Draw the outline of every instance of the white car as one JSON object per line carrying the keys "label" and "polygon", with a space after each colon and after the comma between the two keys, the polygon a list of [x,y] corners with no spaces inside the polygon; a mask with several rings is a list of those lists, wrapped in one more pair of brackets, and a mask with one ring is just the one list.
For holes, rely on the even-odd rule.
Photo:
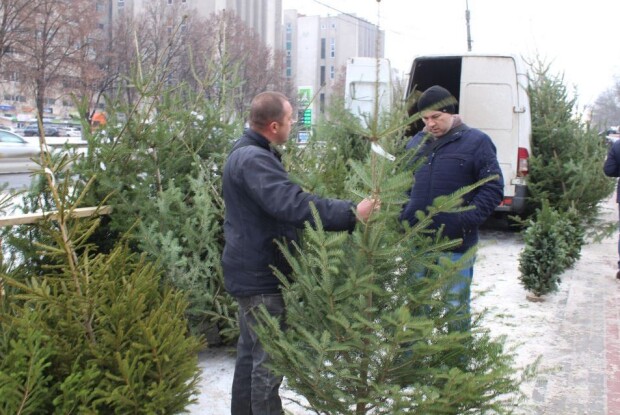
{"label": "white car", "polygon": [[0,173],[15,173],[32,171],[38,169],[38,165],[35,161],[40,155],[40,146],[35,142],[30,142],[18,135],[4,130],[0,130]]}
{"label": "white car", "polygon": [[78,127],[67,127],[66,126],[65,131],[66,136],[71,137],[82,137],[82,132],[80,128]]}

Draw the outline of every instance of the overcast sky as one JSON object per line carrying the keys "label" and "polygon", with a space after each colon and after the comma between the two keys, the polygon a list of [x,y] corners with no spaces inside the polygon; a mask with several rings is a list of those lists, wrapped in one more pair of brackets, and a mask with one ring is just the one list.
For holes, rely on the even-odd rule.
{"label": "overcast sky", "polygon": [[567,85],[576,87],[580,105],[591,104],[604,91],[614,85],[614,76],[620,77],[620,0],[380,0],[283,0],[283,9],[295,9],[308,15],[336,15],[342,12],[354,14],[380,26],[386,33],[386,56],[396,68],[403,72],[408,72],[414,55],[430,53],[461,53],[467,51],[467,29],[465,13],[467,3],[470,11],[470,26],[473,53],[491,52],[516,54],[530,60],[537,57],[552,65],[552,74],[563,75]]}

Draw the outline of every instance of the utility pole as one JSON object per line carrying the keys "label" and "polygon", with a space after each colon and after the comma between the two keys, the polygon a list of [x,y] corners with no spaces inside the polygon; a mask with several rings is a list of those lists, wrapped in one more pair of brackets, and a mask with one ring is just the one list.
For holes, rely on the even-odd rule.
{"label": "utility pole", "polygon": [[465,15],[466,19],[467,35],[467,41],[468,51],[471,52],[472,48],[472,43],[470,27],[470,13],[468,4],[468,0],[466,0],[466,8]]}

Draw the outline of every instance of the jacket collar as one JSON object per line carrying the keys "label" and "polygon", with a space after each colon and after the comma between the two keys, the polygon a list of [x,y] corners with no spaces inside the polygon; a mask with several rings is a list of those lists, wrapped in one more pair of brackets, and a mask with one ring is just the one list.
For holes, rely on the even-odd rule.
{"label": "jacket collar", "polygon": [[244,132],[242,136],[235,144],[231,152],[241,147],[250,146],[254,146],[262,148],[269,151],[275,155],[281,161],[281,153],[261,134],[253,130],[248,128]]}
{"label": "jacket collar", "polygon": [[258,146],[270,150],[270,144],[268,140],[261,134],[251,129],[247,129],[244,133],[242,140],[245,141],[247,138],[248,144]]}

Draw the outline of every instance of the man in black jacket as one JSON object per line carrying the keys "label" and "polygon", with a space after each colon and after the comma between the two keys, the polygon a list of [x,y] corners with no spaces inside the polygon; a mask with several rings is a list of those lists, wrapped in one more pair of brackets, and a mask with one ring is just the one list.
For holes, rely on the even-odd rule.
{"label": "man in black jacket", "polygon": [[[604,165],[603,169],[606,176],[611,177],[620,177],[620,140],[616,140],[609,148],[607,156]],[[620,204],[620,180],[617,185],[616,194],[616,202]],[[618,270],[616,274],[616,278],[620,279],[620,260],[618,262]],[[620,233],[619,232],[618,245],[618,254],[620,259]]]}
{"label": "man in black jacket", "polygon": [[[426,159],[413,174],[413,184],[409,194],[410,199],[401,213],[401,220],[407,220],[412,226],[417,222],[416,211],[426,211],[436,197],[451,194],[462,188],[492,176],[496,177],[478,187],[463,197],[463,205],[474,209],[456,213],[440,213],[433,217],[433,229],[441,229],[442,235],[452,240],[458,240],[462,242],[446,255],[454,262],[458,261],[464,253],[478,243],[478,229],[494,211],[503,198],[503,176],[497,159],[495,146],[488,135],[477,129],[468,127],[456,113],[456,99],[443,87],[436,85],[427,89],[418,99],[417,106],[425,125],[424,129],[414,136],[407,145],[407,149],[417,149],[414,159]],[[457,326],[464,330],[469,329],[470,295],[470,286],[473,275],[473,261],[461,271],[461,279],[451,287],[451,292],[456,298],[450,303],[465,315],[463,323]]]}
{"label": "man in black jacket", "polygon": [[226,289],[238,301],[240,334],[237,349],[237,357],[232,388],[231,414],[236,415],[267,415],[284,413],[278,391],[282,378],[272,374],[266,366],[269,359],[252,328],[257,322],[253,312],[263,304],[272,316],[279,317],[284,326],[285,307],[278,280],[271,269],[272,265],[287,276],[291,270],[275,241],[290,243],[297,240],[297,229],[302,227],[306,221],[312,221],[311,202],[316,208],[325,229],[334,231],[353,230],[357,220],[367,220],[377,204],[366,198],[356,206],[350,201],[322,198],[305,192],[290,180],[281,162],[279,152],[272,146],[286,143],[294,122],[292,105],[284,95],[276,92],[265,92],[256,96],[251,103],[249,119],[250,127],[235,144],[225,164],[223,178],[223,190],[226,209],[224,226],[225,244],[222,260]]}

